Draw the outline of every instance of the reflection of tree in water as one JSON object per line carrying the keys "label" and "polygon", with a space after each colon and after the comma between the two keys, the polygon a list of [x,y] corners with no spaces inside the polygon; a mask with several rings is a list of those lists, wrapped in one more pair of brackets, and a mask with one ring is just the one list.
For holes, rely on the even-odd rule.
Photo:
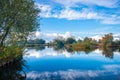
{"label": "reflection of tree in water", "polygon": [[44,50],[45,48],[44,44],[43,46],[37,46],[34,48],[38,51],[39,50]]}
{"label": "reflection of tree in water", "polygon": [[68,51],[66,52],[73,53],[74,52],[72,48],[64,48]]}
{"label": "reflection of tree in water", "polygon": [[[96,50],[97,49],[99,48],[80,48],[73,50],[73,48],[71,47],[64,47],[60,48],[58,47],[54,47],[54,50],[59,51],[59,50],[63,50],[64,51],[65,50],[70,53],[73,54],[75,52],[77,52],[78,53],[83,51],[84,52],[87,54],[89,54],[91,52]],[[116,51],[119,51],[120,53],[120,49],[116,47],[112,48],[114,47],[110,48],[111,47],[107,47],[105,48],[99,49],[103,51],[102,52],[101,54],[106,55],[104,56],[112,59],[114,55],[115,50]]]}
{"label": "reflection of tree in water", "polygon": [[118,48],[118,52],[120,52],[120,48]]}
{"label": "reflection of tree in water", "polygon": [[26,61],[22,60],[18,62],[10,65],[11,66],[7,67],[0,68],[0,80],[25,80],[26,79],[26,75],[24,71],[23,70],[23,66],[25,66],[25,62]]}
{"label": "reflection of tree in water", "polygon": [[[76,48],[71,47],[73,46],[47,46],[48,48],[52,48],[56,51],[60,53],[61,53],[65,51],[66,51],[71,54],[74,54],[76,51],[79,55],[81,51],[82,52],[85,52],[86,55],[92,52],[93,51],[95,51],[97,49],[102,50],[102,53],[101,54],[105,55],[105,57],[112,58],[113,58],[114,54],[113,52],[117,51],[120,52],[120,48],[118,47],[104,47],[106,48],[101,47],[103,48],[99,47],[100,48],[96,47],[92,46],[93,47],[83,47],[79,46]],[[36,49],[37,51],[40,50],[44,50],[46,46],[37,46],[32,48],[33,50],[33,48]]]}
{"label": "reflection of tree in water", "polygon": [[102,54],[106,56],[104,57],[107,57],[112,59],[114,55],[114,53],[112,53],[118,49],[116,48],[103,48],[102,51],[103,49]]}
{"label": "reflection of tree in water", "polygon": [[62,46],[64,47],[53,46],[53,49],[56,51],[61,51],[59,50],[65,51],[65,50],[70,53],[73,54],[74,52],[78,52],[78,53],[83,51],[87,54],[88,54],[96,49],[97,48],[92,49],[94,48],[81,48],[73,49],[72,47],[68,47]]}
{"label": "reflection of tree in water", "polygon": [[56,52],[57,51],[63,50],[64,52],[65,48],[64,46],[53,46],[53,48]]}
{"label": "reflection of tree in water", "polygon": [[88,54],[93,51],[96,51],[94,50],[98,48],[94,48],[90,47],[92,48],[83,47],[79,47],[72,50],[75,52],[86,52],[84,53]]}
{"label": "reflection of tree in water", "polygon": [[42,45],[40,46],[36,45],[38,46],[30,47],[25,47],[29,50],[34,49],[37,51],[39,51],[40,49],[40,51],[44,50],[46,46]]}

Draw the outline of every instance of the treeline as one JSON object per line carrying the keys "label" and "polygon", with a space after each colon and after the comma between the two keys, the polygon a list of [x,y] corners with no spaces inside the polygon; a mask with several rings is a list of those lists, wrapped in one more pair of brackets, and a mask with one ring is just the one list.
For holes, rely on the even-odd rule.
{"label": "treeline", "polygon": [[52,41],[48,43],[45,43],[47,42],[43,39],[40,39],[30,40],[26,43],[30,45],[36,45],[34,44],[38,45],[42,45],[53,46],[57,46],[58,48],[67,47],[71,47],[76,50],[79,49],[87,49],[100,48],[101,49],[111,47],[120,47],[120,40],[117,40],[113,41],[113,34],[111,33],[104,35],[101,40],[100,38],[98,41],[94,39],[87,37],[85,37],[82,41],[81,39],[77,40],[75,38],[71,37],[67,38],[68,39],[61,38],[57,38]]}
{"label": "treeline", "polygon": [[85,49],[97,48],[101,48],[116,47],[120,47],[120,40],[117,40],[113,41],[113,35],[114,34],[110,33],[105,35],[101,38],[103,39],[98,40],[98,41],[94,39],[86,37],[82,40],[80,39],[76,41],[75,39],[71,37],[66,39],[64,39],[60,38],[62,39],[57,38],[59,39],[54,39],[53,42],[49,43],[55,45],[59,47],[63,47],[64,46],[69,47],[73,47],[75,49],[82,49],[87,48]]}
{"label": "treeline", "polygon": [[88,48],[86,49],[97,48],[102,49],[107,48],[120,47],[120,40],[117,40],[113,41],[113,34],[111,33],[109,34],[107,34],[102,37],[103,38],[98,40],[98,41],[94,39],[86,37],[86,38],[83,39],[85,40],[78,40],[78,42],[72,45],[73,47],[73,48],[77,49],[77,48],[81,49],[79,48]]}
{"label": "treeline", "polygon": [[57,51],[61,51],[62,49],[62,51],[66,50],[66,51],[74,54],[74,52],[78,52],[78,53],[82,51],[86,53],[87,54],[88,54],[93,51],[97,49],[102,50],[102,54],[107,57],[112,58],[113,58],[114,54],[115,50],[116,51],[120,52],[120,40],[113,40],[113,34],[111,33],[109,34],[104,35],[99,41],[98,39],[98,41],[94,39],[86,37],[82,40],[81,39],[77,40],[74,39],[76,38],[70,37],[66,39],[62,38],[57,38],[52,41],[48,43],[46,43],[46,41],[42,39],[29,40],[27,43],[29,43],[26,45],[30,45],[27,47],[35,47],[35,49],[40,50],[46,49],[45,48],[45,46],[51,47],[55,50]]}

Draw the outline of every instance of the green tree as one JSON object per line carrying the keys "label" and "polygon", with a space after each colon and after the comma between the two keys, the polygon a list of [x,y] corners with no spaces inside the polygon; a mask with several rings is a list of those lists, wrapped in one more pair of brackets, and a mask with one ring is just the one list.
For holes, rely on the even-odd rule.
{"label": "green tree", "polygon": [[83,41],[83,45],[84,43],[86,48],[90,48],[91,44],[92,38],[85,37]]}
{"label": "green tree", "polygon": [[[20,42],[18,41],[25,42],[27,40],[27,36],[28,36],[30,32],[35,31],[38,27],[38,23],[37,19],[39,11],[36,7],[34,1],[35,0],[0,0],[0,47],[3,47],[7,41],[8,42],[11,44],[12,43]],[[8,46],[8,43],[7,44]]]}
{"label": "green tree", "polygon": [[71,38],[67,38],[66,43],[67,44],[71,44],[76,42],[76,40],[75,39],[70,37]]}
{"label": "green tree", "polygon": [[108,34],[107,34],[104,36],[102,38],[99,42],[100,47],[104,47],[103,48],[107,47],[112,46],[113,40],[113,35],[114,34],[110,33]]}
{"label": "green tree", "polygon": [[41,39],[35,39],[35,44],[45,44],[46,43],[45,40]]}
{"label": "green tree", "polygon": [[53,44],[59,48],[60,48],[64,47],[65,41],[61,39],[54,39],[53,42]]}
{"label": "green tree", "polygon": [[76,42],[80,43],[84,42],[80,39]]}

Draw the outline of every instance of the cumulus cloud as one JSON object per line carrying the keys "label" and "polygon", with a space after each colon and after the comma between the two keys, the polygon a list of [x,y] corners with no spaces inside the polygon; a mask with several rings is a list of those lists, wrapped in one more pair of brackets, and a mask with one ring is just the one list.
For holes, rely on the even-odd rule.
{"label": "cumulus cloud", "polygon": [[[75,20],[90,19],[99,20],[101,23],[106,24],[120,24],[120,16],[116,15],[115,14],[111,15],[105,13],[97,12],[91,9],[87,8],[82,8],[81,10],[77,11],[69,7],[66,7],[60,10],[53,10],[53,7],[49,6],[51,5],[40,4],[36,3],[36,4],[41,11],[40,14],[41,17],[48,18],[56,18],[60,19]],[[84,0],[86,4],[86,2],[88,3],[92,3],[97,4],[97,2],[100,6],[100,3],[106,3],[110,5],[110,6],[116,4],[114,3],[116,2],[112,3],[111,4],[112,0],[108,1],[109,0],[101,0],[99,4],[99,1],[94,0],[92,1],[93,0],[88,1]],[[74,0],[57,0],[61,2],[67,1],[65,2],[67,3],[74,3],[74,1]],[[76,0],[75,1],[78,2],[79,0],[78,1]]]}
{"label": "cumulus cloud", "polygon": [[[70,37],[73,37],[73,34],[69,32],[61,33],[57,33],[53,32],[49,33],[38,32],[40,33],[36,32],[37,33],[36,37],[37,35],[37,38],[42,38],[46,40],[47,41],[51,41],[55,39],[56,38],[61,38],[66,39]],[[39,35],[38,36],[38,34],[39,34]]]}
{"label": "cumulus cloud", "polygon": [[91,38],[96,40],[98,41],[103,38],[102,37],[101,35],[95,35],[97,36],[92,36]]}
{"label": "cumulus cloud", "polygon": [[64,18],[69,20],[73,20],[86,19],[98,19],[102,18],[102,17],[98,15],[98,13],[91,11],[87,9],[82,9],[82,11],[77,11],[69,8],[65,8],[67,9],[62,10],[60,14],[59,13],[58,18]]}

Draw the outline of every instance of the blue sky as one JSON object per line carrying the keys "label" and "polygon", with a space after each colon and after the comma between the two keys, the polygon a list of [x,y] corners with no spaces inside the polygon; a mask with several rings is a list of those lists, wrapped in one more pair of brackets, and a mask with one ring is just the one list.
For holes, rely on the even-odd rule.
{"label": "blue sky", "polygon": [[54,33],[54,35],[61,34],[69,34],[82,37],[83,36],[94,36],[101,35],[109,33],[119,34],[120,28],[120,0],[36,0],[36,4],[37,6],[41,11],[41,13],[39,14],[41,18],[40,23],[41,24],[40,27],[42,33],[51,35],[51,37]]}

